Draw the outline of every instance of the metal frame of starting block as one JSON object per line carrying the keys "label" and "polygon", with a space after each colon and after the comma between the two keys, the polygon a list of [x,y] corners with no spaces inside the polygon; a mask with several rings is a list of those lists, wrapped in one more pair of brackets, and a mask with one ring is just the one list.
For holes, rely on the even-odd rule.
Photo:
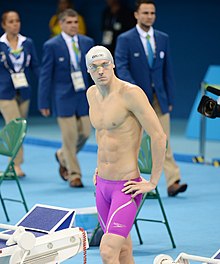
{"label": "metal frame of starting block", "polygon": [[76,216],[75,220],[75,224],[78,226],[81,226],[87,232],[88,240],[90,245],[94,242],[95,236],[100,226],[99,223],[98,219],[98,215],[96,206],[92,206],[94,207],[75,208]]}
{"label": "metal frame of starting block", "polygon": [[157,256],[154,260],[153,264],[190,264],[190,261],[198,262],[202,262],[204,264],[220,264],[220,250],[216,252],[214,256],[210,258],[194,255],[192,255],[184,253],[180,253],[178,257],[177,257],[175,261],[169,255],[161,254]]}
{"label": "metal frame of starting block", "polygon": [[83,251],[84,255],[84,263],[86,263],[86,250],[89,246],[86,232],[79,227],[71,228],[75,217],[75,210],[58,207],[47,206],[38,204],[33,207],[15,226],[0,224],[0,228],[6,230],[0,233],[0,264],[7,264],[58,264],[70,258]]}

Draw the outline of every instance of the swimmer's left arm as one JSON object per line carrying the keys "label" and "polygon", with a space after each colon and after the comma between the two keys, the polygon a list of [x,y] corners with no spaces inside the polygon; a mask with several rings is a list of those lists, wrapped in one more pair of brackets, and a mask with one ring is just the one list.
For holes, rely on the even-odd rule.
{"label": "swimmer's left arm", "polygon": [[144,129],[151,138],[151,148],[153,164],[152,169],[151,177],[149,182],[146,182],[147,186],[148,187],[144,186],[144,181],[136,184],[135,185],[140,187],[140,191],[144,193],[150,191],[156,187],[159,181],[162,172],[166,149],[166,136],[163,130],[159,120],[155,112],[149,102],[147,97],[141,88],[136,86],[132,86],[132,88],[127,91],[124,97],[126,105],[129,111],[133,113]]}

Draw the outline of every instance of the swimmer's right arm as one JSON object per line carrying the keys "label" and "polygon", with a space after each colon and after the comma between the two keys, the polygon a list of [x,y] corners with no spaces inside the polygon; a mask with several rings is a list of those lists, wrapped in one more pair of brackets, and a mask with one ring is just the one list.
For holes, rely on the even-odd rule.
{"label": "swimmer's right arm", "polygon": [[[93,95],[94,91],[94,87],[96,86],[92,85],[94,86],[90,86],[88,89],[86,94],[89,105],[90,108],[91,105],[91,99]],[[98,174],[98,168],[96,168],[94,173],[93,176],[93,184],[96,185],[96,177]]]}

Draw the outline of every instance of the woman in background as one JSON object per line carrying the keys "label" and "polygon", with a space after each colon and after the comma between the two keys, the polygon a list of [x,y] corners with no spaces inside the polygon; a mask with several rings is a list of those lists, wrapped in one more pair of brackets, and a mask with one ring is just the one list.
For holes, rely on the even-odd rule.
{"label": "woman in background", "polygon": [[[32,70],[38,78],[39,70],[38,59],[36,53],[35,48],[31,39],[19,34],[21,25],[19,14],[15,11],[8,11],[2,14],[2,19],[1,24],[5,33],[0,37],[0,111],[6,123],[8,123],[13,119],[22,117],[27,118],[29,108],[31,93],[30,79]],[[23,148],[21,148],[15,160],[15,169],[17,176],[22,177],[26,174],[21,170],[21,165],[23,162]]]}
{"label": "woman in background", "polygon": [[[61,33],[61,29],[59,24],[59,20],[58,18],[59,14],[65,10],[66,9],[70,9],[68,8],[74,9],[72,2],[69,0],[58,0],[58,4],[57,13],[51,17],[49,24],[49,26],[51,33],[51,37],[53,37]],[[79,26],[78,33],[81,34],[86,35],[86,27],[84,19],[77,11],[78,15],[78,20]]]}

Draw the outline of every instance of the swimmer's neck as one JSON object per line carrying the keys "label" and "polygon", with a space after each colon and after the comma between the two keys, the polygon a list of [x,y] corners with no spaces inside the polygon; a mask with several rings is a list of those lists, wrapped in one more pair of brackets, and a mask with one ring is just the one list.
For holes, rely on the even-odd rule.
{"label": "swimmer's neck", "polygon": [[103,85],[97,84],[96,85],[99,91],[99,92],[103,98],[103,99],[112,93],[119,89],[120,81],[118,78],[114,77],[109,81],[109,83]]}

